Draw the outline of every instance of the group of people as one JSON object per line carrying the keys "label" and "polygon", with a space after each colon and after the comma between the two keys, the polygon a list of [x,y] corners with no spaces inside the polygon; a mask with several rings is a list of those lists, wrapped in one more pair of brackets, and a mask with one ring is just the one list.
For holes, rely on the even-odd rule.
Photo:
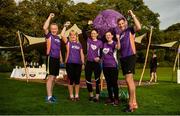
{"label": "group of people", "polygon": [[[118,19],[117,24],[122,33],[114,35],[113,36],[113,32],[109,31],[105,32],[105,37],[106,41],[102,41],[102,40],[98,38],[98,32],[96,29],[92,29],[89,36],[85,34],[87,32],[82,32],[87,36],[83,36],[87,43],[87,49],[86,62],[84,57],[83,49],[78,37],[78,33],[74,30],[70,31],[68,37],[65,36],[66,29],[70,24],[70,22],[66,22],[61,32],[60,36],[58,36],[58,26],[55,22],[50,24],[51,19],[55,16],[52,12],[45,22],[43,27],[45,34],[47,46],[47,69],[48,77],[46,85],[47,89],[47,101],[52,103],[57,99],[52,95],[53,89],[53,85],[54,87],[56,77],[59,73],[59,64],[63,62],[61,51],[61,38],[66,46],[66,57],[65,59],[67,75],[69,80],[68,88],[69,92],[69,100],[74,101],[80,101],[79,90],[80,78],[82,69],[85,68],[85,75],[87,87],[89,94],[89,101],[99,102],[99,97],[100,91],[99,87],[100,83],[100,77],[102,70],[107,84],[108,96],[107,101],[106,99],[105,104],[112,104],[116,106],[120,104],[118,93],[119,95],[118,82],[117,84],[118,78],[118,61],[116,52],[120,49],[120,62],[122,69],[123,74],[125,77],[128,86],[129,94],[129,99],[128,103],[127,112],[132,112],[139,107],[136,100],[136,87],[133,79],[133,75],[135,72],[136,55],[135,38],[135,32],[141,30],[141,25],[137,18],[131,10],[128,11],[134,22],[134,27],[128,27],[126,18],[122,18]],[[92,81],[91,82],[92,77],[92,73],[94,73],[96,85],[96,95],[93,94]],[[93,23],[91,21],[89,24]],[[50,30],[48,29],[50,25]]]}

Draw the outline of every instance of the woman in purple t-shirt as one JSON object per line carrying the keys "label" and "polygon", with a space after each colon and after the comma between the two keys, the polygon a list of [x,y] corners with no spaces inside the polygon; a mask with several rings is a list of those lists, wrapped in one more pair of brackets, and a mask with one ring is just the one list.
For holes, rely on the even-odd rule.
{"label": "woman in purple t-shirt", "polygon": [[[97,102],[99,101],[100,88],[99,90],[100,79],[101,71],[100,56],[100,52],[102,48],[103,44],[102,41],[97,39],[98,35],[98,34],[97,30],[93,29],[92,29],[90,33],[90,37],[88,37],[87,31],[88,26],[86,26],[83,30],[83,37],[87,42],[87,59],[85,67],[85,74],[87,87],[89,94],[89,101],[90,101],[94,100],[92,101]],[[94,73],[96,84],[96,95],[94,98],[93,92],[92,83],[91,81],[92,77],[92,73]],[[92,24],[92,21],[88,21],[88,25]]]}
{"label": "woman in purple t-shirt", "polygon": [[127,83],[129,91],[129,105],[126,111],[127,112],[132,112],[136,109],[138,108],[137,102],[136,99],[136,87],[133,79],[133,75],[135,72],[136,55],[135,38],[135,32],[141,30],[141,25],[140,23],[134,14],[130,9],[128,12],[129,14],[132,18],[134,22],[134,27],[129,27],[127,26],[127,22],[124,18],[118,19],[118,21],[117,22],[119,27],[122,32],[120,35],[120,41],[121,47],[120,51],[121,59],[120,57],[122,71]]}
{"label": "woman in purple t-shirt", "polygon": [[[71,101],[79,101],[79,90],[80,78],[81,74],[82,64],[84,65],[84,56],[82,46],[80,42],[78,40],[78,33],[74,31],[75,30],[70,31],[69,35],[69,39],[67,39],[66,35],[65,37],[65,33],[66,27],[64,27],[61,35],[62,35],[63,40],[66,45],[66,61],[65,59],[66,65],[66,69],[69,81],[68,90],[69,88],[69,97]],[[73,90],[73,86],[75,83],[75,95],[74,97]]]}
{"label": "woman in purple t-shirt", "polygon": [[[106,32],[105,36],[107,41],[107,42],[104,43],[102,53],[103,70],[104,75],[106,80],[108,93],[109,96],[105,103],[106,104],[114,104],[112,105],[117,106],[119,104],[119,100],[118,93],[119,93],[117,81],[118,79],[118,69],[117,67],[118,63],[116,53],[119,48],[120,50],[120,43],[118,38],[116,43],[114,40],[113,42],[113,36],[112,32]],[[114,93],[114,98],[113,96]]]}

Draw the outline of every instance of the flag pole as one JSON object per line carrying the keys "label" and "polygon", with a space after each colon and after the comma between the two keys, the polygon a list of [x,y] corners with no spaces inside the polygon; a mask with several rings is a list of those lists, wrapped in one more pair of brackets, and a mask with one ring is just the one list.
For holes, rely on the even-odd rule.
{"label": "flag pole", "polygon": [[29,77],[28,73],[25,61],[24,53],[22,45],[22,43],[19,30],[18,31],[17,33],[20,45],[22,57],[25,70],[25,72],[27,84],[29,80],[28,79],[28,75]]}
{"label": "flag pole", "polygon": [[141,85],[142,80],[145,70],[147,62],[149,51],[150,46],[151,42],[152,34],[153,27],[151,26],[150,32],[149,41],[147,49],[145,61],[142,73],[141,74],[140,80],[139,81],[139,85]]}

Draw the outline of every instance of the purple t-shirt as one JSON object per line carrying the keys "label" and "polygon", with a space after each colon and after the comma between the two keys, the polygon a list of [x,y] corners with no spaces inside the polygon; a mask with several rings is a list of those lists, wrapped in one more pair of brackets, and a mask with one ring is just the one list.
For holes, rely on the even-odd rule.
{"label": "purple t-shirt", "polygon": [[95,61],[93,60],[97,57],[100,57],[100,50],[103,46],[103,45],[102,41],[98,40],[97,41],[93,41],[93,40],[88,38],[87,43],[87,61]]}
{"label": "purple t-shirt", "polygon": [[71,42],[69,40],[67,44],[69,44],[69,53],[67,61],[67,63],[69,63],[82,64],[81,57],[81,53],[82,45],[78,42]]}
{"label": "purple t-shirt", "polygon": [[104,43],[103,48],[103,53],[102,57],[103,63],[103,67],[117,67],[117,62],[118,64],[117,59],[116,53],[117,51],[115,47],[116,47],[116,43],[114,40],[113,43],[109,44],[108,43]]}
{"label": "purple t-shirt", "polygon": [[[120,41],[121,47],[120,52],[121,58],[122,58],[133,55],[135,54],[133,50],[134,49],[132,45],[131,44],[131,39],[130,38],[133,37],[132,39],[135,39],[135,32],[133,28],[132,27],[128,27],[125,31],[120,34]],[[133,36],[130,36],[131,35]]]}
{"label": "purple t-shirt", "polygon": [[60,37],[56,35],[52,35],[51,33],[47,33],[49,34],[45,35],[46,39],[50,39],[51,40],[51,44],[50,51],[49,55],[54,58],[60,58],[60,49],[61,51],[60,47],[61,49],[61,44]]}

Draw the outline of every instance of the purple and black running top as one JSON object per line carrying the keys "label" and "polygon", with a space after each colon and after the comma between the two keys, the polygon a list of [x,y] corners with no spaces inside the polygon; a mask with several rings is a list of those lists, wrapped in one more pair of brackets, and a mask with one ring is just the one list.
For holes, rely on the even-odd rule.
{"label": "purple and black running top", "polygon": [[61,51],[60,47],[61,49],[61,44],[60,37],[56,35],[52,35],[51,33],[47,33],[49,34],[45,35],[46,39],[50,39],[51,40],[46,42],[48,42],[47,45],[47,51],[48,51],[50,52],[46,54],[49,55],[51,57],[56,58],[60,58],[60,49]]}
{"label": "purple and black running top", "polygon": [[133,28],[132,27],[128,27],[127,29],[120,34],[120,46],[121,44],[120,52],[121,58],[122,58],[136,54],[135,41],[135,32]]}

